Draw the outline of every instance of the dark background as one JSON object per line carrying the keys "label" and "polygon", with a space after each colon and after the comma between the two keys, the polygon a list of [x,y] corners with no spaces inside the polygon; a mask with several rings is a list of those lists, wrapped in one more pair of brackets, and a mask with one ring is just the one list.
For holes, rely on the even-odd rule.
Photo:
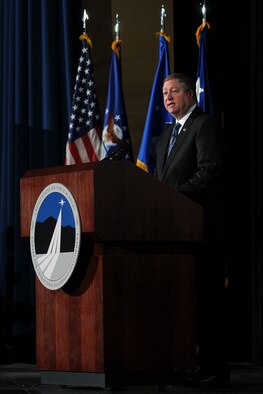
{"label": "dark background", "polygon": [[[35,337],[34,272],[30,258],[28,241],[20,238],[19,179],[27,169],[63,165],[64,161],[68,121],[80,47],[79,36],[82,32],[82,12],[85,5],[90,18],[88,29],[95,44],[92,51],[95,77],[101,109],[103,114],[106,98],[115,12],[119,13],[121,22],[123,85],[130,131],[136,158],[140,144],[154,75],[158,60],[158,42],[154,33],[159,30],[159,18],[162,2],[147,0],[143,2],[114,0],[80,1],[59,0],[51,1],[1,0],[0,5],[1,30],[0,35],[0,80],[1,128],[0,147],[1,151],[0,228],[0,308],[1,362],[24,361],[35,362]],[[218,116],[224,127],[227,144],[227,207],[228,225],[226,231],[228,242],[228,270],[229,284],[226,291],[229,360],[236,362],[263,363],[263,350],[262,197],[262,90],[263,4],[261,0],[248,1],[242,0],[230,6],[228,1],[211,0],[207,3],[207,18],[212,27],[209,37],[208,65],[211,85]],[[199,1],[189,0],[181,2],[171,0],[164,3],[167,13],[167,32],[172,38],[169,48],[172,71],[190,73],[194,78],[196,74],[198,50],[195,39],[195,33],[202,20]]]}

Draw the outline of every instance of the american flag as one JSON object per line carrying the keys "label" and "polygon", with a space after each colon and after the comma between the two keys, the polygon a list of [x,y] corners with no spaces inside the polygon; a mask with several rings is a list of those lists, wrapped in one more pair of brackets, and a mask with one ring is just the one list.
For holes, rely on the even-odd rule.
{"label": "american flag", "polygon": [[66,147],[66,155],[65,164],[67,165],[91,162],[100,160],[101,138],[101,118],[99,109],[93,72],[93,68],[90,50],[91,46],[91,42],[87,34],[83,33],[80,37],[82,41],[82,48],[79,60],[75,86],[73,95],[72,112],[70,118],[67,144]]}

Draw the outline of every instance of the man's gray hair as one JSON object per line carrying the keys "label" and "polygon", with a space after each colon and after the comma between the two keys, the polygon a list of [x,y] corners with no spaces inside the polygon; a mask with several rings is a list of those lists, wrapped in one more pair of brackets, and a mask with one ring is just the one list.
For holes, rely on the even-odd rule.
{"label": "man's gray hair", "polygon": [[173,73],[169,75],[164,79],[163,83],[170,80],[177,80],[182,85],[183,89],[187,91],[192,90],[193,94],[196,100],[196,84],[194,80],[192,78],[185,74],[181,73]]}

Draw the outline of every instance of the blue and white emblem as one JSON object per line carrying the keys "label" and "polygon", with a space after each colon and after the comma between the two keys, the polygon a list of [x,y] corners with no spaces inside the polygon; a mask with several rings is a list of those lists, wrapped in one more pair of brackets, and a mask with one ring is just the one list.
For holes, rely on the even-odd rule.
{"label": "blue and white emblem", "polygon": [[43,285],[50,290],[55,290],[63,287],[70,277],[74,269],[79,255],[81,230],[79,212],[74,198],[70,191],[63,185],[59,183],[52,183],[45,188],[41,193],[38,198],[34,208],[31,221],[30,236],[30,240],[31,256],[36,274]]}

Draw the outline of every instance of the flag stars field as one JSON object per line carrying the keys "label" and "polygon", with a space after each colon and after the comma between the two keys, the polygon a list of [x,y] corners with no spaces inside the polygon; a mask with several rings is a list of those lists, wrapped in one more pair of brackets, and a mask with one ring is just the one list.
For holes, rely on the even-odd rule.
{"label": "flag stars field", "polygon": [[93,71],[91,59],[91,47],[90,40],[86,33],[84,33],[79,37],[82,41],[82,48],[77,69],[77,73],[73,96],[72,112],[70,117],[71,121],[69,125],[69,131],[66,149],[66,154],[65,165],[85,163],[99,160],[100,156],[101,134],[101,127],[98,102],[96,92],[95,84],[93,78]]}

